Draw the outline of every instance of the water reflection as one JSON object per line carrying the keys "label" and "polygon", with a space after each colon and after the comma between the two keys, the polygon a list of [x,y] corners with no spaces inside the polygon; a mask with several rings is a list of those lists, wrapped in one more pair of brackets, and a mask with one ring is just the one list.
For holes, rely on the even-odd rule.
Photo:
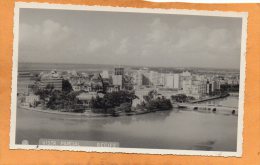
{"label": "water reflection", "polygon": [[[16,143],[20,144],[22,140],[28,140],[30,144],[38,144],[39,138],[58,139],[80,140],[99,141],[103,141],[120,142],[120,147],[133,148],[147,148],[170,149],[203,150],[228,151],[236,151],[237,120],[237,116],[218,113],[186,110],[174,109],[171,111],[164,111],[132,116],[109,117],[101,118],[89,118],[77,116],[63,116],[37,112],[33,112],[21,109],[18,109],[17,114],[17,120]],[[232,101],[234,99],[230,97]]]}

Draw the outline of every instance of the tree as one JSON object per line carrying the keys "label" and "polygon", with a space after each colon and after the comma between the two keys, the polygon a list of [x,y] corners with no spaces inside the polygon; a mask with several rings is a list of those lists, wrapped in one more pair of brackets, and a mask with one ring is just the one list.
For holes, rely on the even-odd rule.
{"label": "tree", "polygon": [[176,101],[177,102],[187,102],[188,98],[185,94],[179,94],[171,96],[172,100]]}
{"label": "tree", "polygon": [[69,81],[67,80],[62,80],[62,91],[66,92],[70,93],[69,92],[73,91],[73,89]]}
{"label": "tree", "polygon": [[[134,93],[126,91],[118,91],[116,92],[106,93],[103,98],[100,98],[98,95],[96,98],[92,98],[90,102],[90,105],[92,109],[103,109],[102,112],[107,114],[108,110],[111,111],[111,109],[116,108],[116,109],[121,111],[123,108],[123,111],[130,111],[132,110],[128,108],[130,107],[131,109],[132,101],[132,100],[136,98],[136,97],[134,94]],[[92,110],[96,112],[98,111],[94,110]],[[120,107],[118,108],[115,107]]]}

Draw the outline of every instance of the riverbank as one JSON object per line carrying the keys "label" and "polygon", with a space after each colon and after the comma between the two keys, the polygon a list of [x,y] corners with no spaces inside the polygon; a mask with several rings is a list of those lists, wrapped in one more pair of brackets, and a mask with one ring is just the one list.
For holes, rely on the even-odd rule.
{"label": "riverbank", "polygon": [[228,92],[227,94],[216,96],[205,98],[197,100],[191,101],[189,102],[192,103],[199,103],[212,100],[223,98],[230,96],[230,95]]}
{"label": "riverbank", "polygon": [[153,113],[149,111],[138,110],[126,113],[127,112],[120,112],[114,115],[110,114],[92,113],[94,112],[88,111],[87,111],[83,113],[68,112],[64,112],[53,110],[49,110],[51,109],[44,110],[39,108],[35,108],[20,106],[17,107],[24,109],[25,110],[38,112],[52,114],[62,115],[69,116],[74,116],[85,117],[92,118],[109,117],[127,116],[138,115],[140,115],[149,113]]}

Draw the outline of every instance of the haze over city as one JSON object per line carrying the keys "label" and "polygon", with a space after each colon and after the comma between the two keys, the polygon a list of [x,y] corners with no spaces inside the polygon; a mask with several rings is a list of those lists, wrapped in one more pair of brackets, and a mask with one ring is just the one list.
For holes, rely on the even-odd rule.
{"label": "haze over city", "polygon": [[241,18],[198,16],[155,14],[126,13],[87,11],[54,10],[32,9],[20,9],[20,15],[19,38],[19,62],[67,63],[105,64],[114,65],[132,65],[162,67],[209,67],[218,68],[239,69],[240,62],[241,36]]}

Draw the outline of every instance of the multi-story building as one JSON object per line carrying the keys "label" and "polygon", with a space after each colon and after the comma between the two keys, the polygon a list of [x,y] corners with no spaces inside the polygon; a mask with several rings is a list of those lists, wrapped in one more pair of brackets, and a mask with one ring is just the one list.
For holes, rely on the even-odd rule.
{"label": "multi-story building", "polygon": [[175,89],[180,89],[181,87],[180,83],[181,85],[181,81],[180,76],[179,74],[173,74],[173,80],[174,78],[173,87]]}
{"label": "multi-story building", "polygon": [[200,80],[195,80],[197,79],[189,78],[191,79],[187,79],[183,81],[183,93],[188,96],[191,96],[197,99],[198,99],[204,96],[207,92],[207,85],[204,81]]}
{"label": "multi-story building", "polygon": [[64,79],[60,78],[42,78],[40,82],[40,88],[44,88],[48,85],[49,85],[53,86],[54,90],[62,90],[62,80]]}
{"label": "multi-story building", "polygon": [[207,81],[206,86],[206,93],[208,94],[212,94],[213,90],[213,84],[211,82]]}
{"label": "multi-story building", "polygon": [[135,85],[139,88],[141,86],[145,86],[152,85],[152,82],[150,80],[150,72],[149,74],[148,70],[146,70],[142,69],[142,70],[135,71],[137,72],[133,74],[133,81]]}
{"label": "multi-story building", "polygon": [[182,84],[183,88],[183,93],[187,95],[190,95],[191,93],[192,83],[192,79],[184,79],[183,82],[183,86]]}
{"label": "multi-story building", "polygon": [[32,90],[32,88],[31,88],[34,83],[34,81],[32,79],[32,75],[30,73],[26,72],[21,72],[18,74],[17,87],[17,94],[28,95]]}
{"label": "multi-story building", "polygon": [[169,88],[173,89],[174,87],[174,75],[172,74],[168,74],[166,75],[165,76],[165,87],[168,88]]}
{"label": "multi-story building", "polygon": [[158,85],[159,81],[159,73],[154,71],[150,71],[149,74],[149,79],[151,83],[151,85],[156,85],[154,86]]}
{"label": "multi-story building", "polygon": [[119,87],[121,90],[123,87],[123,76],[121,75],[113,75],[112,78],[112,82],[115,87]]}
{"label": "multi-story building", "polygon": [[122,75],[123,77],[124,73],[124,68],[120,67],[116,67],[118,68],[115,68],[115,75]]}

